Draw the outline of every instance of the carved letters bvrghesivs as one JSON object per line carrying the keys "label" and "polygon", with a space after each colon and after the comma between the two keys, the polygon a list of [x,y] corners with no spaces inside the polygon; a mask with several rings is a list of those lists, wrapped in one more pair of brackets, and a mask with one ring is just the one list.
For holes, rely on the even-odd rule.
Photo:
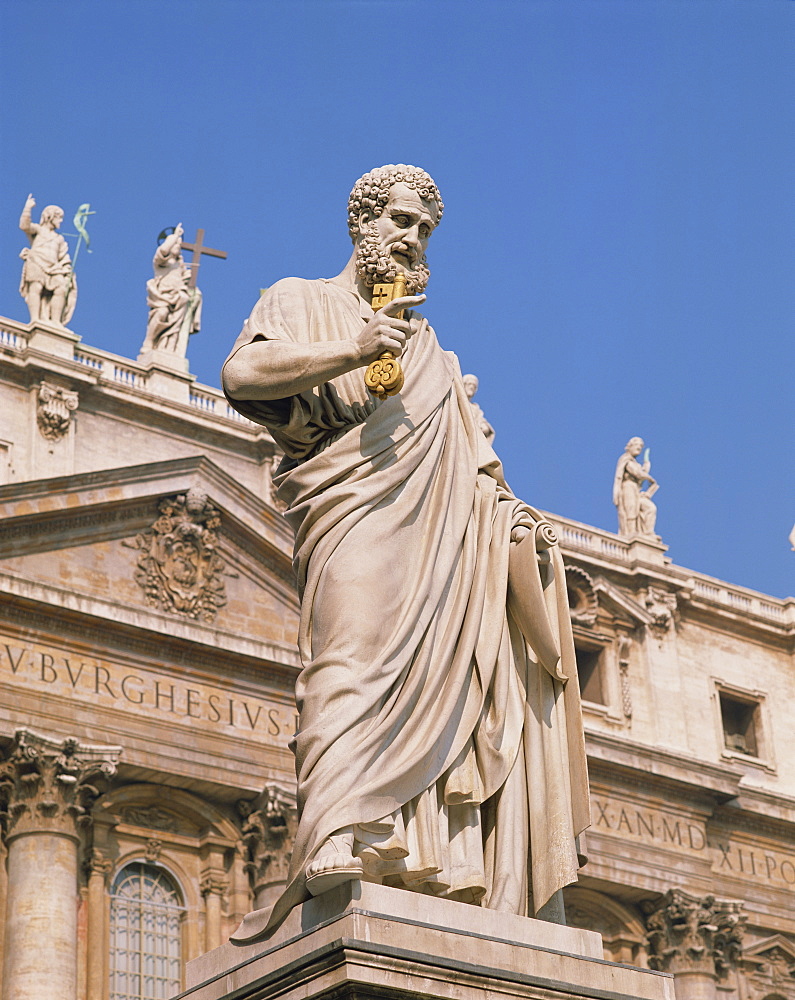
{"label": "carved letters bvrghesivs", "polygon": [[143,590],[147,604],[190,618],[211,622],[219,609],[226,604],[225,584],[222,575],[225,564],[217,550],[220,513],[203,492],[191,489],[184,494],[161,500],[158,506],[160,515],[150,528],[138,535],[130,546],[139,550],[138,567],[135,578]]}

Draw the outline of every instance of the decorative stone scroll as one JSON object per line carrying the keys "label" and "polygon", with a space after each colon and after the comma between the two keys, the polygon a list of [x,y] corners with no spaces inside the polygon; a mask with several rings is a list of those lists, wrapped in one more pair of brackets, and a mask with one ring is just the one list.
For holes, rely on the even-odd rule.
{"label": "decorative stone scroll", "polygon": [[42,436],[51,441],[58,441],[66,436],[70,428],[73,412],[77,409],[79,402],[78,393],[47,382],[43,381],[39,385],[37,404],[37,423]]}
{"label": "decorative stone scroll", "polygon": [[722,978],[735,966],[741,955],[743,930],[747,917],[742,911],[742,904],[734,901],[716,900],[714,896],[696,897],[680,889],[672,889],[667,892],[660,902],[647,913],[647,926],[650,967],[655,970],[681,974],[700,973],[706,976]]}
{"label": "decorative stone scroll", "polygon": [[158,506],[159,515],[150,528],[138,535],[133,543],[124,543],[140,552],[135,580],[143,589],[147,605],[189,618],[210,622],[214,620],[219,609],[226,604],[225,584],[222,575],[226,564],[218,553],[218,530],[221,523],[220,513],[202,491],[191,489],[187,493],[161,500]]}
{"label": "decorative stone scroll", "polygon": [[115,772],[121,752],[121,747],[83,745],[75,737],[59,741],[35,734],[25,728],[16,731],[14,745],[8,758],[0,766],[0,813],[6,838],[29,832],[50,831],[76,835],[91,823],[91,811],[93,804]]}
{"label": "decorative stone scroll", "polygon": [[595,625],[598,612],[598,600],[592,579],[585,571],[578,567],[565,564],[566,582],[571,620],[575,624],[591,628]]}
{"label": "decorative stone scroll", "polygon": [[257,906],[263,905],[269,888],[282,886],[286,882],[294,838],[298,821],[295,791],[276,784],[268,784],[257,799],[251,801],[241,800],[236,807],[243,818],[242,837],[247,857],[246,869],[249,875]]}

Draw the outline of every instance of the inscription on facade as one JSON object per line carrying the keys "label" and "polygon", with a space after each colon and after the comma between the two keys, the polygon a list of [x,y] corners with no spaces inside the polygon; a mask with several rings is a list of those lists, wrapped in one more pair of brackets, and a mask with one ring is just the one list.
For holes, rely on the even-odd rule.
{"label": "inscription on facade", "polygon": [[295,729],[295,713],[292,707],[197,682],[175,680],[138,667],[128,668],[108,661],[80,656],[37,644],[20,644],[0,635],[0,680],[27,688],[45,689],[62,696],[139,714],[215,729],[224,729],[278,746],[285,746]]}
{"label": "inscription on facade", "polygon": [[791,888],[795,887],[795,854],[790,856],[761,845],[753,846],[730,837],[722,839],[708,832],[704,821],[660,809],[650,808],[612,797],[596,794],[592,799],[592,831],[671,849],[681,850],[710,858],[712,871],[720,875]]}

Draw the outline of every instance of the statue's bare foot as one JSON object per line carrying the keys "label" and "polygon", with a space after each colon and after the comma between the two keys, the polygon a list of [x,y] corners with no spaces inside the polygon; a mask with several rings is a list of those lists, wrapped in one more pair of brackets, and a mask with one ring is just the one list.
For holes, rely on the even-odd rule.
{"label": "statue's bare foot", "polygon": [[311,894],[317,896],[347,881],[360,878],[363,873],[363,862],[352,855],[354,837],[352,828],[349,827],[336,833],[327,839],[312,862],[306,867],[306,886]]}

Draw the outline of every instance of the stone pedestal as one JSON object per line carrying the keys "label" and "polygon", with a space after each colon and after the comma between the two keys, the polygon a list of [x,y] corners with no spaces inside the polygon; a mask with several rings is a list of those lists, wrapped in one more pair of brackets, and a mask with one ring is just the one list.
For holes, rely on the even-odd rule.
{"label": "stone pedestal", "polygon": [[675,1000],[672,977],[603,961],[600,934],[496,912],[400,890],[353,881],[297,907],[269,941],[243,945],[229,943],[188,964],[186,1000],[298,1000],[327,998],[356,1000],[438,998],[453,1000],[575,1000]]}

